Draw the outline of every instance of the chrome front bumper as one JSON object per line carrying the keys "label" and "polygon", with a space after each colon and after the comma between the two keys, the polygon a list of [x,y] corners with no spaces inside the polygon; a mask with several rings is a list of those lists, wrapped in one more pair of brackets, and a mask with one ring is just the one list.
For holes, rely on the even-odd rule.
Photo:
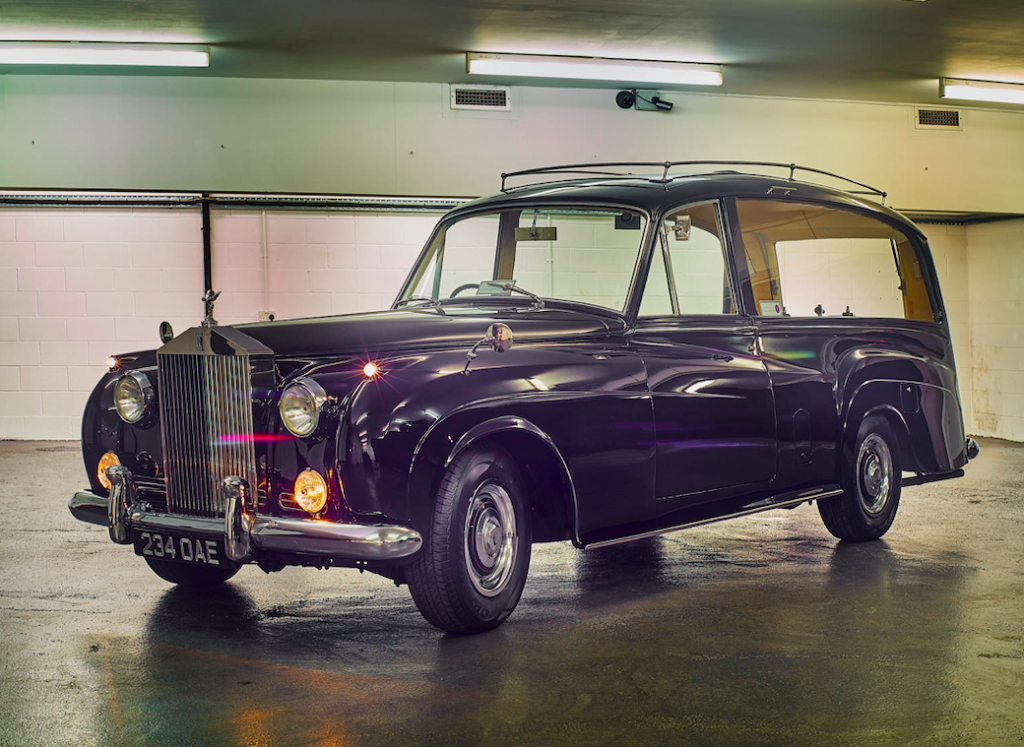
{"label": "chrome front bumper", "polygon": [[124,466],[114,466],[107,471],[112,483],[110,499],[85,490],[73,493],[68,505],[72,515],[80,521],[107,526],[111,540],[119,544],[133,543],[132,531],[180,531],[199,536],[224,538],[227,557],[237,562],[249,562],[263,553],[282,553],[374,561],[396,560],[410,556],[420,549],[423,540],[416,530],[400,526],[385,525],[342,524],[324,521],[257,516],[250,487],[239,477],[228,477],[222,483],[220,488],[228,501],[224,519],[181,516],[149,510],[137,500],[133,477]]}

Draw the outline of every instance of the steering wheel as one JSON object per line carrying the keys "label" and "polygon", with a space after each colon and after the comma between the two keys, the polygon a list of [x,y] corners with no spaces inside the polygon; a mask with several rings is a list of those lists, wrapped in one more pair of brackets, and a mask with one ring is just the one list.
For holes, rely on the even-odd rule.
{"label": "steering wheel", "polygon": [[480,284],[478,283],[466,283],[459,286],[451,293],[449,297],[453,298],[463,291],[471,289],[478,289]]}

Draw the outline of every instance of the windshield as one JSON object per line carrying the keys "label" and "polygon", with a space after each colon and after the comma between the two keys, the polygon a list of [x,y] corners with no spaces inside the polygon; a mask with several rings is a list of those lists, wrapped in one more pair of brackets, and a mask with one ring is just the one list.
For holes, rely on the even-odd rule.
{"label": "windshield", "polygon": [[623,312],[646,227],[646,218],[638,212],[625,210],[547,207],[528,208],[472,215],[441,226],[396,303],[396,307],[459,300],[471,300],[516,294],[535,304],[551,299],[590,304]]}

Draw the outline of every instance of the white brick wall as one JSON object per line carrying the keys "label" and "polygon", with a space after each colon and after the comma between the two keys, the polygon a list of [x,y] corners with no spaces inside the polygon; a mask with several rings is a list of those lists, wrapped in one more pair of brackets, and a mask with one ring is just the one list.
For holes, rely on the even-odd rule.
{"label": "white brick wall", "polygon": [[259,211],[214,211],[212,221],[214,248],[213,284],[224,292],[216,306],[216,318],[225,325],[255,320],[261,310],[273,311],[278,318],[292,318],[375,310],[389,307],[409,269],[437,221],[437,215],[401,215],[382,213],[289,212],[271,211],[267,212],[267,229],[269,268],[269,303],[264,304],[261,247],[262,217]]}
{"label": "white brick wall", "polygon": [[[199,211],[179,209],[48,209],[30,210],[0,209],[0,438],[77,438],[85,399],[104,369],[103,363],[111,353],[156,347],[158,322],[167,318],[179,332],[197,323],[202,315],[202,244]],[[270,295],[264,302],[261,251],[262,220],[259,211],[213,211],[214,286],[224,292],[216,306],[216,318],[225,324],[254,321],[261,310],[272,310],[281,318],[371,310],[388,307],[438,216],[359,213],[269,211],[267,215]],[[984,384],[986,421],[978,432],[1024,439],[1024,346],[1024,332],[1020,325],[1024,291],[1020,278],[1024,221],[969,228],[927,226],[953,327],[965,413],[970,430],[972,378]],[[596,254],[574,257],[571,250],[551,255],[547,243],[534,247],[539,268],[554,260],[569,276],[582,270],[601,271],[591,263]],[[971,306],[982,309],[972,326],[968,306],[968,237],[971,245]],[[616,263],[614,278],[632,264],[632,252],[622,265],[622,251],[606,252]],[[971,335],[984,343],[971,360]],[[562,222],[559,239],[569,239],[569,223]],[[1001,351],[1004,338],[1016,346],[1011,354]],[[1009,267],[1016,268],[1015,284],[1007,280]],[[616,238],[632,240],[632,232],[618,232]],[[988,322],[1001,321],[998,331]]]}
{"label": "white brick wall", "polygon": [[970,314],[971,366],[976,433],[1024,442],[1024,219],[971,226],[967,228],[967,267]]}
{"label": "white brick wall", "polygon": [[97,209],[79,210],[47,208],[38,210],[0,210],[0,438],[78,438],[84,400],[104,370],[103,362],[111,353],[154,347],[158,322],[164,317],[181,326],[201,316],[202,264],[201,226],[198,211],[169,209]]}
{"label": "white brick wall", "polygon": [[[85,399],[105,369],[104,363],[109,354],[156,347],[159,321],[168,319],[178,332],[196,324],[203,316],[202,235],[198,209],[84,209],[47,208],[36,210],[0,209],[0,438],[77,438]],[[280,319],[387,308],[435,222],[436,216],[380,214],[267,212],[270,302],[264,302],[261,251],[262,220],[259,211],[213,211],[214,286],[224,292],[215,309],[218,320],[226,324],[255,321],[261,310],[273,310]]]}

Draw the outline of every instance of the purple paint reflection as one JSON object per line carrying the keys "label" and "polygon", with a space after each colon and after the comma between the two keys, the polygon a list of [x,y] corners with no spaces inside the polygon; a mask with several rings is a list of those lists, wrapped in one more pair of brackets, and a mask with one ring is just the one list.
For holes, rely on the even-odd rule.
{"label": "purple paint reflection", "polygon": [[268,443],[290,441],[295,440],[295,437],[289,434],[266,434],[258,433],[250,434],[242,433],[240,434],[224,434],[219,437],[218,441],[225,443]]}

